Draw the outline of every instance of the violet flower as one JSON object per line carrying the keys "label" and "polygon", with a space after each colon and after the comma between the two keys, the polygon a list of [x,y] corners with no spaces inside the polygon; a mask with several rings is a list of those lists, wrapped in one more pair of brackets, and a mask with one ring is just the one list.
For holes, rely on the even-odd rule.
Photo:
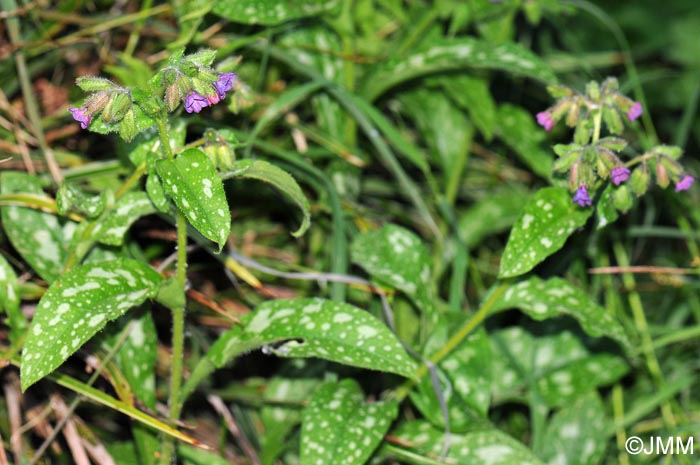
{"label": "violet flower", "polygon": [[224,73],[218,75],[219,80],[213,83],[213,84],[216,89],[217,95],[220,99],[224,99],[227,91],[231,90],[233,87],[233,82],[236,78],[236,73]]}
{"label": "violet flower", "polygon": [[209,102],[206,97],[201,95],[196,92],[192,92],[186,96],[185,103],[185,108],[188,113],[192,113],[193,112],[198,113],[205,107],[209,106]]}
{"label": "violet flower", "polygon": [[642,111],[642,106],[640,102],[634,102],[627,113],[628,119],[632,122],[636,120],[637,118],[641,116],[643,109]]}
{"label": "violet flower", "polygon": [[617,186],[624,182],[629,178],[630,174],[630,170],[623,166],[616,166],[611,172],[611,179],[614,185]]}
{"label": "violet flower", "polygon": [[70,108],[69,110],[72,114],[73,119],[80,123],[81,129],[86,129],[90,124],[92,117],[85,108]]}
{"label": "violet flower", "polygon": [[585,184],[580,184],[580,185],[575,194],[573,198],[574,202],[579,204],[579,206],[583,207],[593,205],[587,191]]}
{"label": "violet flower", "polygon": [[689,189],[692,185],[695,180],[696,179],[692,176],[687,174],[683,174],[675,186],[675,191],[678,192],[684,191]]}
{"label": "violet flower", "polygon": [[554,125],[554,121],[550,112],[548,111],[544,111],[536,114],[537,123],[543,127],[544,127],[546,131],[550,131]]}

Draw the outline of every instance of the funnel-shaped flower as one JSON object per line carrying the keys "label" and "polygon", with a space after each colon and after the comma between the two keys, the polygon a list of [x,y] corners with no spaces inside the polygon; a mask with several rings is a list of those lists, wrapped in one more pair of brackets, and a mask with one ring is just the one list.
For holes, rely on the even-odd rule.
{"label": "funnel-shaped flower", "polygon": [[592,203],[586,188],[585,184],[580,184],[573,198],[574,202],[579,204],[579,206],[583,207],[592,205]]}
{"label": "funnel-shaped flower", "polygon": [[92,115],[88,114],[86,108],[71,108],[68,110],[72,113],[73,119],[79,122],[82,129],[87,129],[92,119]]}
{"label": "funnel-shaped flower", "polygon": [[613,168],[610,175],[613,184],[617,186],[624,182],[629,178],[630,174],[630,170],[623,166],[618,166]]}
{"label": "funnel-shaped flower", "polygon": [[693,176],[687,174],[683,174],[675,186],[675,191],[678,192],[684,191],[689,189],[692,185],[695,180]]}
{"label": "funnel-shaped flower", "polygon": [[209,106],[209,102],[207,98],[201,95],[196,92],[192,92],[186,96],[185,103],[185,110],[189,113],[193,112],[198,113],[205,107]]}

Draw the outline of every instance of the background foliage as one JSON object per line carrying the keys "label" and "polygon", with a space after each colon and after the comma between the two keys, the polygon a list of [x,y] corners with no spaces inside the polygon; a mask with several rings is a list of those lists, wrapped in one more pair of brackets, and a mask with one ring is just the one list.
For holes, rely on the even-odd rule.
{"label": "background foliage", "polygon": [[[572,132],[561,123],[547,134],[533,116],[552,104],[545,86],[556,82],[582,91],[587,82],[617,76],[623,92],[643,104],[644,114],[623,133],[637,153],[662,143],[683,147],[686,171],[699,174],[700,8],[695,1],[588,2],[584,0],[422,1],[418,0],[90,2],[1,2],[0,54],[0,309],[0,355],[3,389],[0,405],[0,463],[79,463],[85,453],[96,463],[157,463],[162,444],[175,437],[180,464],[331,464],[394,463],[586,464],[693,463],[692,456],[629,455],[623,447],[628,436],[692,436],[699,427],[696,356],[700,319],[697,187],[681,194],[652,187],[626,214],[578,209],[552,169],[554,143],[570,143]],[[146,88],[152,75],[183,46],[188,53],[213,49],[217,72],[237,72],[240,87],[223,103],[192,116],[180,111],[171,118],[169,137],[179,156],[154,162],[162,140],[150,129],[127,143],[116,136],[129,132],[102,122],[87,132],[71,119],[67,108],[80,105],[84,95],[74,84],[77,77],[100,74],[127,86]],[[171,270],[177,208],[190,221],[185,354],[173,359],[171,308],[182,304]],[[183,194],[163,180],[174,179],[176,187],[220,178],[225,188],[209,203],[194,190]],[[552,202],[555,216],[530,235],[522,235],[525,215],[544,217],[537,200]],[[193,162],[222,161],[222,147],[236,152],[224,168],[184,173]],[[179,362],[184,363],[184,385],[174,391],[168,379]],[[229,203],[232,222],[201,216]],[[42,444],[54,426],[62,433],[47,450]],[[138,130],[154,124],[140,113],[133,122]],[[70,333],[87,321],[88,331]]]}

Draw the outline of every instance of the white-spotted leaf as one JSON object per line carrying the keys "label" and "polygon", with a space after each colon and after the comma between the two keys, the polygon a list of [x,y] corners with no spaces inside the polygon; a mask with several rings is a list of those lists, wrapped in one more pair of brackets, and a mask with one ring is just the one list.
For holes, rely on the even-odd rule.
{"label": "white-spotted leaf", "polygon": [[221,335],[194,369],[183,389],[183,398],[194,390],[196,385],[216,369],[222,367],[236,357],[261,347],[265,353],[286,357],[316,357],[347,365],[393,373],[409,378],[415,377],[416,366],[394,334],[378,319],[364,311],[349,304],[317,298],[274,299],[259,305],[255,311],[242,318],[242,325],[235,327]]}
{"label": "white-spotted leaf", "polygon": [[543,147],[547,134],[537,124],[531,113],[520,107],[508,104],[503,104],[498,108],[497,117],[498,124],[496,130],[499,138],[536,174],[548,180],[551,176],[554,157],[550,150]]}
{"label": "white-spotted leaf", "polygon": [[254,160],[249,159],[236,161],[231,171],[222,175],[223,180],[229,177],[238,178],[254,179],[268,183],[275,187],[298,206],[302,213],[302,223],[298,229],[291,234],[295,237],[299,237],[307,230],[310,224],[310,206],[308,200],[294,178],[290,174],[278,167],[272,164],[262,160]]}
{"label": "white-spotted leaf", "polygon": [[588,294],[572,285],[567,281],[561,278],[554,278],[543,280],[537,277],[532,278],[511,285],[494,304],[492,312],[513,308],[517,308],[521,310],[532,318],[539,321],[564,315],[572,317],[577,320],[585,332],[594,337],[606,336],[616,340],[626,349],[630,348],[631,344],[621,324],[604,308],[598,305]]}
{"label": "white-spotted leaf", "polygon": [[0,314],[4,311],[7,315],[7,323],[10,329],[10,341],[14,343],[19,340],[27,325],[27,320],[20,308],[19,284],[18,279],[14,270],[7,261],[4,256],[0,255]]}
{"label": "white-spotted leaf", "polygon": [[363,93],[371,102],[394,86],[411,79],[444,71],[478,68],[497,69],[551,83],[556,82],[556,77],[550,68],[542,59],[520,44],[509,42],[500,44],[468,37],[462,37],[458,39],[450,39],[439,42],[432,41],[429,48],[414,52],[410,55],[380,63],[366,78]]}
{"label": "white-spotted leaf", "polygon": [[[497,429],[489,429],[460,435],[456,434],[450,435],[450,445],[445,462],[459,464],[518,465],[543,465],[542,461],[538,458],[523,444]],[[443,430],[434,428],[430,423],[423,421],[413,421],[402,424],[397,430],[392,432],[392,436],[398,439],[398,443],[405,444],[410,447],[412,452],[425,456],[440,456],[445,442],[445,435]]]}
{"label": "white-spotted leaf", "polygon": [[213,13],[232,21],[246,24],[275,25],[287,21],[316,15],[334,9],[340,4],[340,0],[238,0],[234,1],[222,1],[214,2]]}
{"label": "white-spotted leaf", "polygon": [[162,278],[155,270],[140,262],[130,259],[122,259],[111,261],[85,264],[74,268],[52,284],[39,302],[22,352],[21,381],[23,390],[53,371],[81,346],[103,328],[107,322],[116,319],[129,309],[140,304],[156,293]]}
{"label": "white-spotted leaf", "polygon": [[184,150],[175,160],[158,160],[156,168],[162,182],[164,189],[187,219],[203,236],[217,243],[221,249],[227,240],[231,226],[231,220],[229,208],[222,183],[211,160],[202,151],[195,149]]}
{"label": "white-spotted leaf", "polygon": [[512,277],[524,274],[529,271],[546,258],[561,248],[572,233],[579,227],[584,225],[593,212],[593,208],[582,208],[572,201],[572,197],[566,188],[554,187],[549,187],[540,190],[528,201],[511,231],[501,262],[499,274],[500,278]]}
{"label": "white-spotted leaf", "polygon": [[300,463],[311,465],[362,465],[368,460],[375,448],[379,445],[398,412],[398,403],[392,400],[383,402],[366,403],[361,389],[354,380],[347,379],[340,382],[329,382],[320,386],[313,396],[303,414],[302,423]]}
{"label": "white-spotted leaf", "polygon": [[385,224],[382,228],[360,234],[354,240],[351,247],[351,253],[352,261],[381,283],[394,287],[404,292],[424,311],[432,313],[434,305],[429,286],[431,274],[430,258],[420,238],[410,231],[399,226],[391,224]]}
{"label": "white-spotted leaf", "polygon": [[[29,208],[14,206],[1,207],[3,229],[15,249],[40,277],[50,283],[59,276],[65,260],[65,239],[58,218],[54,215]],[[24,193],[44,195],[39,179],[22,172],[8,171],[0,174],[0,193],[6,194],[13,193]]]}
{"label": "white-spotted leaf", "polygon": [[156,209],[146,193],[142,192],[129,192],[119,199],[105,217],[101,219],[95,227],[93,233],[99,242],[109,245],[118,246],[122,245],[126,232],[135,221],[144,216],[155,213]]}

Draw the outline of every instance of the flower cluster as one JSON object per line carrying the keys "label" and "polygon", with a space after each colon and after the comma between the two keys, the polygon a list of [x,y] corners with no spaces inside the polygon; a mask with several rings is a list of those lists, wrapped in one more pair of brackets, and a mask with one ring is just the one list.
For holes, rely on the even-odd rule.
{"label": "flower cluster", "polygon": [[185,110],[189,113],[198,113],[205,107],[216,104],[225,98],[227,92],[233,89],[234,83],[236,77],[236,73],[224,73],[218,75],[218,80],[213,83],[215,92],[204,96],[195,91],[193,91],[186,95],[184,104]]}

